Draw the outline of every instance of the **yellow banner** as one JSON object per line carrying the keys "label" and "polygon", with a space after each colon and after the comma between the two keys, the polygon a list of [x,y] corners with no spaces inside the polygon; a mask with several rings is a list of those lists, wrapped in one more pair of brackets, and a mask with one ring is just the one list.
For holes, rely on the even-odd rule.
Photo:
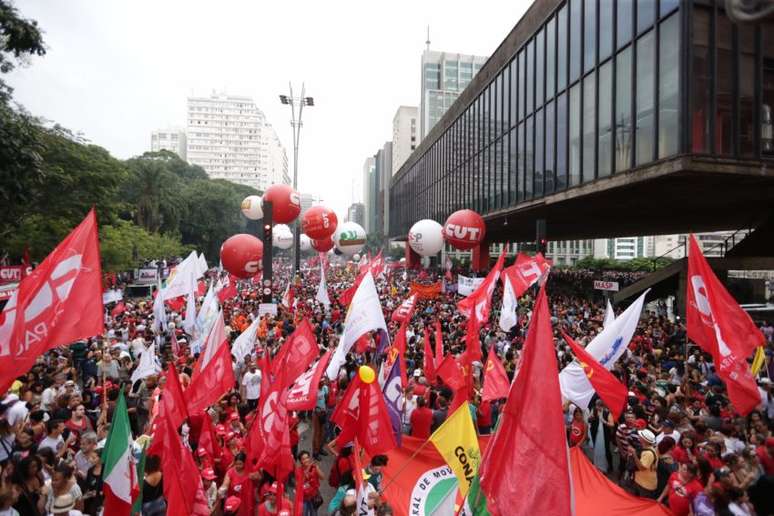
{"label": "yellow banner", "polygon": [[460,493],[463,498],[467,495],[469,489],[477,472],[481,456],[480,453],[478,437],[473,423],[469,405],[466,401],[430,436],[430,440],[455,474],[458,480]]}

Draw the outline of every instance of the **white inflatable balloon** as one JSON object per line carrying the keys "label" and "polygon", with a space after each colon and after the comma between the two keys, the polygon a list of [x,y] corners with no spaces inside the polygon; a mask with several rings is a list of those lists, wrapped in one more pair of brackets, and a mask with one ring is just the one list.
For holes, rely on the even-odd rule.
{"label": "white inflatable balloon", "polygon": [[262,203],[262,197],[255,195],[249,195],[241,202],[241,211],[245,217],[251,220],[258,220],[263,218]]}
{"label": "white inflatable balloon", "polygon": [[359,254],[358,255],[357,253],[353,255],[352,260],[355,262],[359,262],[361,258]]}
{"label": "white inflatable balloon", "polygon": [[333,238],[336,248],[344,254],[350,256],[360,252],[363,248],[366,242],[366,233],[363,227],[356,223],[352,222],[347,222],[338,226]]}
{"label": "white inflatable balloon", "polygon": [[300,243],[299,243],[301,251],[308,251],[312,249],[311,244],[311,239],[306,235],[301,233],[300,238]]}
{"label": "white inflatable balloon", "polygon": [[272,231],[273,241],[273,246],[274,246],[280,249],[286,250],[292,247],[294,239],[290,229],[287,225],[279,224],[274,226]]}
{"label": "white inflatable balloon", "polygon": [[408,242],[412,250],[421,256],[426,257],[433,256],[440,252],[444,244],[443,231],[442,225],[432,219],[424,219],[415,223],[408,232]]}

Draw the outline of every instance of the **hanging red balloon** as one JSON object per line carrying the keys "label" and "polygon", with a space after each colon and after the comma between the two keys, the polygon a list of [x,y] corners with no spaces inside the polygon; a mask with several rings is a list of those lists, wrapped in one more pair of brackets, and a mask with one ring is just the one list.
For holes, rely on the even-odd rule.
{"label": "hanging red balloon", "polygon": [[472,249],[481,243],[484,239],[486,228],[483,218],[477,213],[468,209],[464,209],[455,212],[448,217],[443,227],[444,239],[451,245],[457,249],[462,250]]}
{"label": "hanging red balloon", "polygon": [[[300,195],[290,185],[282,184],[276,184],[268,187],[263,196],[263,203],[272,202],[273,222],[276,224],[288,224],[294,221],[298,216],[301,210]],[[264,205],[264,213],[265,211],[265,203]]]}
{"label": "hanging red balloon", "polygon": [[242,279],[249,278],[257,274],[261,267],[261,261],[263,253],[263,244],[261,240],[252,235],[246,234],[237,234],[229,238],[222,244],[220,252],[220,259],[224,267],[228,272],[237,277]]}
{"label": "hanging red balloon", "polygon": [[313,206],[306,211],[303,216],[301,222],[301,228],[303,233],[315,240],[320,240],[328,238],[334,233],[337,227],[337,217],[334,211],[324,206]]}
{"label": "hanging red balloon", "polygon": [[311,242],[312,248],[319,252],[328,252],[333,248],[334,244],[333,240],[329,237],[324,239],[319,240],[313,239]]}

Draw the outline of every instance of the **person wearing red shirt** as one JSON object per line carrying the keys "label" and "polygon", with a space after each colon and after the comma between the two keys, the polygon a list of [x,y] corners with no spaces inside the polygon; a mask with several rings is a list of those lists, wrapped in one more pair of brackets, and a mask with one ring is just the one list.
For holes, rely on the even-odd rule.
{"label": "person wearing red shirt", "polygon": [[756,455],[766,474],[770,476],[774,474],[774,438],[770,437],[765,440],[764,445],[758,446],[756,449]]}
{"label": "person wearing red shirt", "polygon": [[476,412],[477,416],[477,423],[479,434],[488,434],[491,432],[492,420],[492,410],[490,401],[479,401]]}
{"label": "person wearing red shirt", "polygon": [[688,516],[691,512],[691,505],[694,499],[703,489],[701,484],[697,478],[697,467],[693,464],[681,464],[679,470],[671,474],[663,491],[657,500],[661,503],[666,496],[669,507],[675,516]]}
{"label": "person wearing red shirt", "polygon": [[575,408],[572,421],[569,430],[569,443],[571,447],[580,446],[584,443],[587,438],[588,432],[588,428],[586,423],[583,418],[583,411],[579,408]]}
{"label": "person wearing red shirt", "polygon": [[250,480],[245,465],[246,455],[242,451],[235,456],[232,466],[227,471],[222,485],[220,489],[221,496],[234,496],[241,497],[241,490],[248,488],[250,484]]}
{"label": "person wearing red shirt", "polygon": [[277,494],[279,489],[277,482],[273,482],[265,491],[265,500],[259,505],[258,512],[258,516],[291,516],[291,503],[283,496],[281,501],[278,506]]}
{"label": "person wearing red shirt", "polygon": [[318,465],[313,460],[308,451],[301,451],[299,454],[300,467],[303,472],[303,515],[313,515],[317,514],[317,510],[322,501],[320,494],[320,481],[324,476]]}
{"label": "person wearing red shirt", "polygon": [[423,397],[417,396],[417,408],[412,413],[410,418],[411,432],[411,436],[423,439],[429,438],[431,434],[431,430],[433,415],[433,411],[426,407],[426,401]]}

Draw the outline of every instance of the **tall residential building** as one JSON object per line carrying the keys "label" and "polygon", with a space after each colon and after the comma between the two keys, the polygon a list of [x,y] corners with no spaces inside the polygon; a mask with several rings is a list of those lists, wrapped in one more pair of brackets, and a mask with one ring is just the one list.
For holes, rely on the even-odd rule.
{"label": "tall residential building", "polygon": [[321,197],[306,193],[300,193],[301,213],[300,211],[299,217],[303,215],[308,209],[315,205],[320,204],[323,202]]}
{"label": "tall residential building", "polygon": [[365,221],[365,214],[364,205],[361,203],[353,203],[348,207],[347,218],[347,222],[354,222],[364,227]]}
{"label": "tall residential building", "polygon": [[375,188],[375,157],[367,157],[364,163],[362,171],[362,182],[363,188],[362,201],[364,205],[364,228],[368,234],[372,230],[372,222],[374,219],[375,207],[374,203],[376,199]]}
{"label": "tall residential building", "polygon": [[374,174],[376,177],[374,194],[376,195],[374,224],[372,233],[387,235],[389,231],[389,215],[390,211],[389,201],[390,183],[392,176],[392,167],[393,143],[388,141],[384,145],[375,156],[375,170]]}
{"label": "tall residential building", "polygon": [[570,240],[568,241],[549,241],[547,247],[546,258],[552,260],[554,264],[562,266],[572,266],[582,259],[594,255],[594,240]]}
{"label": "tall residential building", "polygon": [[421,139],[424,139],[433,126],[438,122],[484,64],[488,57],[433,51],[428,48],[422,53],[421,64],[421,102],[420,111]]}
{"label": "tall residential building", "polygon": [[397,110],[393,119],[392,160],[392,175],[395,174],[416,148],[419,142],[419,130],[418,125],[419,111],[417,107],[413,106],[400,106]]}
{"label": "tall residential building", "polygon": [[655,257],[655,251],[654,238],[647,236],[639,236],[637,237],[623,237],[604,239],[598,239],[594,241],[594,252],[593,254],[595,258],[606,258],[618,260],[630,260],[636,258],[651,257]]}
{"label": "tall residential building", "polygon": [[179,156],[182,160],[186,160],[187,151],[186,146],[186,135],[185,131],[181,129],[173,128],[174,129],[158,130],[153,131],[151,135],[151,152],[157,152],[163,150],[167,150],[172,152]]}
{"label": "tall residential building", "polygon": [[235,183],[247,185],[262,191],[272,184],[289,182],[287,154],[276,133],[262,112],[250,97],[214,93],[208,97],[188,97],[187,143],[187,156],[190,163],[202,166],[211,178],[225,179]]}

